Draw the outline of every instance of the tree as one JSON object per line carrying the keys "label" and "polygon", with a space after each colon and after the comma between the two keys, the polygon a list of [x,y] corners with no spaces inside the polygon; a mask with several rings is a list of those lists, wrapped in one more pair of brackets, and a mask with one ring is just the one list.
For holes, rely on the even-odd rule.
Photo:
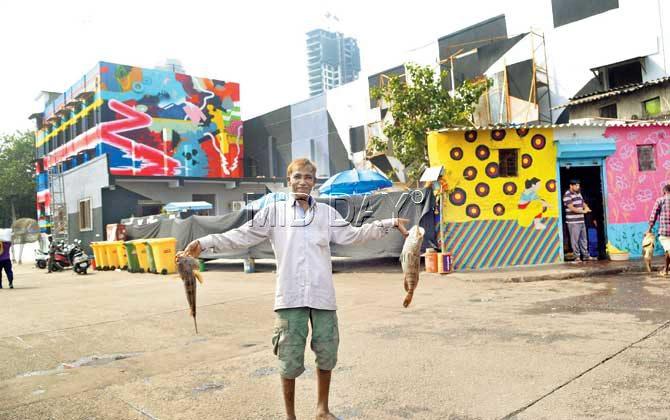
{"label": "tree", "polygon": [[[488,86],[488,81],[474,82],[466,81],[455,89],[453,96],[443,87],[449,74],[443,70],[438,78],[431,66],[421,66],[414,64],[406,64],[407,77],[392,76],[382,88],[373,88],[371,94],[374,99],[381,99],[388,105],[393,121],[385,125],[383,129],[384,133],[392,143],[393,154],[405,165],[410,179],[417,179],[428,164],[427,132],[455,125],[474,125],[472,116],[481,95]],[[385,140],[378,138],[372,138],[372,146],[375,151],[386,151],[388,146]]]}
{"label": "tree", "polygon": [[18,131],[13,134],[0,135],[0,226],[9,227],[15,218],[25,217],[36,218],[35,201],[36,191],[34,175],[35,145],[35,138],[33,133],[29,131]]}

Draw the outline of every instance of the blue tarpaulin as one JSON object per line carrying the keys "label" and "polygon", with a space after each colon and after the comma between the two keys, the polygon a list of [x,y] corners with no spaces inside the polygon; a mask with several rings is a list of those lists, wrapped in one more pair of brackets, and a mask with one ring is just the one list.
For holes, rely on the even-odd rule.
{"label": "blue tarpaulin", "polygon": [[194,201],[192,202],[171,202],[164,206],[164,210],[168,212],[182,212],[192,210],[208,210],[213,208],[213,204],[203,201]]}

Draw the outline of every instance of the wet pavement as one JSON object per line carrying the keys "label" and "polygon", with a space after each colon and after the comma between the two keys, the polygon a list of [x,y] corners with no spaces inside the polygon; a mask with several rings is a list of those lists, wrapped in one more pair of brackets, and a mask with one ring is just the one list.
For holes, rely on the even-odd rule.
{"label": "wet pavement", "polygon": [[[526,283],[464,280],[456,276],[422,275],[411,306],[403,309],[402,275],[396,262],[389,260],[379,265],[339,262],[334,265],[341,341],[339,360],[333,374],[331,409],[340,419],[670,419],[668,399],[670,391],[670,281],[657,276],[631,273]],[[242,275],[241,265],[215,262],[204,275],[205,282],[198,290],[198,319],[200,335],[195,335],[181,284],[174,276],[105,272],[83,277],[68,272],[49,275],[26,266],[18,267],[14,290],[0,290],[0,419],[281,419],[283,411],[277,369],[270,342],[273,324],[274,264],[259,261],[256,274]],[[306,371],[296,382],[298,418],[313,418],[316,399],[314,356],[307,348]]]}

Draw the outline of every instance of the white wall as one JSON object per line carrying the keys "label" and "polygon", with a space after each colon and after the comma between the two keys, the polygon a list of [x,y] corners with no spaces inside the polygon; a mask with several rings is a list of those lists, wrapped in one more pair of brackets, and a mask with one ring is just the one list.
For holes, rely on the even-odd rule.
{"label": "white wall", "polygon": [[[670,22],[666,23],[662,33],[659,17],[659,9],[667,18],[670,8],[670,2],[663,0],[619,0],[619,8],[568,24],[554,29],[551,0],[518,0],[510,3],[509,8],[506,13],[509,35],[526,32],[532,27],[544,32],[546,39],[546,48],[552,100],[552,107],[564,104],[582,88],[593,76],[589,69],[647,55],[643,80],[652,80],[668,74],[668,70],[663,65],[664,59],[662,41],[670,39]],[[554,120],[560,115],[560,110],[554,112]]]}
{"label": "white wall", "polygon": [[79,166],[63,175],[64,186],[65,192],[64,197],[68,214],[79,213],[79,201],[87,198],[91,198],[91,209],[102,207],[102,202],[101,189],[109,185],[109,178],[107,166],[107,158],[105,154]]}
{"label": "white wall", "polygon": [[349,128],[366,125],[366,117],[369,109],[368,88],[368,82],[367,78],[361,78],[355,81],[330,90],[326,94],[326,99],[327,109],[333,121],[338,133],[349,156],[351,159],[351,146]]}
{"label": "white wall", "polygon": [[244,193],[265,193],[265,184],[257,183],[240,183],[235,187],[231,189],[226,187],[232,182],[207,182],[185,181],[184,185],[172,189],[165,180],[159,182],[134,180],[130,181],[124,180],[117,180],[116,184],[124,188],[158,202],[166,204],[170,202],[175,202],[192,201],[193,194],[214,194],[216,197],[216,215],[222,215],[230,212],[230,203],[234,201],[244,201]]}
{"label": "white wall", "polygon": [[[328,124],[328,117],[326,105],[326,94],[322,94],[292,105],[290,110],[291,120],[291,155],[292,159],[307,157],[314,160],[317,166],[317,176],[330,176],[329,153]],[[311,152],[311,141],[314,141],[315,151],[315,156],[310,156]]]}

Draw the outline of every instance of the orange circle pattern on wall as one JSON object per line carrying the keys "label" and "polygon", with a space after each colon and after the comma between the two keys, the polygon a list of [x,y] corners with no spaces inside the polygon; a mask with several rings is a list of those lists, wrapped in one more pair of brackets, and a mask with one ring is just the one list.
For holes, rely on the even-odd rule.
{"label": "orange circle pattern on wall", "polygon": [[534,149],[538,150],[542,150],[546,145],[546,139],[543,135],[539,134],[537,134],[532,137],[531,141],[531,145]]}
{"label": "orange circle pattern on wall", "polygon": [[470,167],[465,168],[463,173],[463,177],[467,180],[471,181],[475,179],[476,178],[478,173],[477,169],[473,166],[468,166]]}
{"label": "orange circle pattern on wall", "polygon": [[488,159],[490,155],[490,151],[488,147],[484,145],[478,145],[475,151],[477,158],[483,161],[484,160]]}
{"label": "orange circle pattern on wall", "polygon": [[471,204],[466,207],[466,213],[469,217],[474,218],[478,218],[481,212],[481,211],[478,205],[474,204]]}
{"label": "orange circle pattern on wall", "polygon": [[460,206],[464,204],[466,200],[467,196],[465,191],[461,188],[457,188],[450,194],[449,199],[451,203],[452,204],[456,206]]}
{"label": "orange circle pattern on wall", "polygon": [[545,186],[548,192],[555,192],[557,188],[556,187],[556,181],[552,179],[546,182]]}
{"label": "orange circle pattern on wall", "polygon": [[478,183],[475,188],[475,190],[476,194],[480,197],[484,197],[488,195],[490,191],[490,188],[488,184],[481,182],[483,183]]}
{"label": "orange circle pattern on wall", "polygon": [[[543,217],[555,217],[560,209],[557,193],[559,189],[558,181],[550,180],[556,176],[548,174],[547,167],[555,164],[556,154],[552,131],[531,127],[519,126],[509,130],[494,129],[439,133],[438,147],[439,162],[444,166],[450,190],[445,198],[446,220],[455,223],[489,220],[525,220],[526,213],[531,213],[531,221],[540,211],[535,212],[535,207],[529,209],[525,206],[519,207],[520,197],[525,190],[524,181],[535,178],[542,179],[533,189],[542,200],[546,200],[549,205]],[[503,149],[516,149],[518,170],[516,176],[510,177],[503,175],[499,160],[499,151]],[[524,200],[536,196],[530,194],[524,195]]]}
{"label": "orange circle pattern on wall", "polygon": [[450,151],[450,155],[453,160],[461,160],[463,157],[463,150],[459,147],[455,147]]}
{"label": "orange circle pattern on wall", "polygon": [[517,190],[517,185],[513,182],[508,182],[503,185],[503,193],[506,195],[512,195],[516,194]]}
{"label": "orange circle pattern on wall", "polygon": [[491,136],[493,140],[499,141],[503,140],[506,134],[506,131],[504,130],[494,130],[491,132]]}
{"label": "orange circle pattern on wall", "polygon": [[485,169],[487,175],[491,178],[497,178],[499,175],[499,167],[497,163],[493,162],[492,162],[488,164],[487,165]]}

